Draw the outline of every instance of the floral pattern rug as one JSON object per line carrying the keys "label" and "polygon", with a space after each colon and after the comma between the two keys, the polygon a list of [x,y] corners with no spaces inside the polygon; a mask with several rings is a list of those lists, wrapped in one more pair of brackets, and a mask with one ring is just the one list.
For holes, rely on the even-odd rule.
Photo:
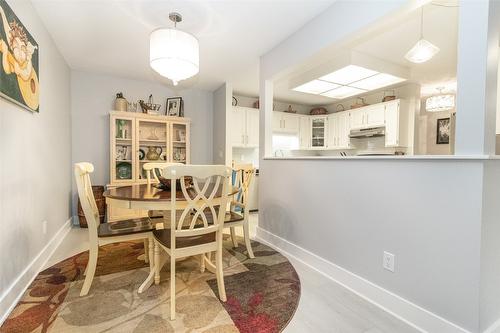
{"label": "floral pattern rug", "polygon": [[142,242],[124,242],[100,247],[96,275],[89,293],[85,298],[78,296],[83,283],[83,274],[88,258],[88,252],[81,253],[65,260],[41,272],[32,283],[10,315],[0,328],[1,333],[58,332],[115,332],[152,333],[156,332],[223,333],[229,332],[256,333],[266,333],[281,332],[292,317],[298,305],[300,294],[300,281],[294,268],[286,258],[272,249],[257,242],[252,242],[255,258],[247,259],[245,246],[240,242],[239,248],[234,248],[227,238],[224,242],[224,266],[227,303],[219,301],[215,276],[209,272],[200,273],[198,260],[191,258],[177,262],[176,284],[177,300],[175,321],[169,321],[169,264],[164,265],[161,275],[161,284],[152,286],[141,295],[136,291],[148,274],[150,268],[143,262],[144,250]]}

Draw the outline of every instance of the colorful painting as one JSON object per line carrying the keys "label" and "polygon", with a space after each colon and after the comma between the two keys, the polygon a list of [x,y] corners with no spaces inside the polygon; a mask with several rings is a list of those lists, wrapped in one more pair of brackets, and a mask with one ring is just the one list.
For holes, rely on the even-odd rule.
{"label": "colorful painting", "polygon": [[0,32],[0,54],[1,58],[0,75],[0,96],[5,98],[31,111],[39,112],[39,81],[38,77],[39,69],[39,52],[38,45],[34,39],[8,5],[5,0],[0,0],[0,15],[1,19]]}

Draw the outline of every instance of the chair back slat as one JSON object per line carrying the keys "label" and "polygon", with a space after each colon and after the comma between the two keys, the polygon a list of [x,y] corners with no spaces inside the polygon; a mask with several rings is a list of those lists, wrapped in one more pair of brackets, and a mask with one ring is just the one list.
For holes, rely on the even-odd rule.
{"label": "chair back slat", "polygon": [[255,169],[254,169],[252,164],[243,164],[239,165],[235,165],[233,168],[233,172],[235,172],[235,177],[233,182],[233,186],[238,189],[238,193],[234,197],[233,201],[237,202],[243,205],[247,204],[249,193],[249,188],[253,179],[255,173]]}
{"label": "chair back slat", "polygon": [[[175,245],[175,237],[185,237],[189,234],[201,235],[211,233],[218,231],[222,232],[226,205],[229,199],[228,186],[231,173],[231,169],[222,165],[171,165],[164,169],[164,177],[171,180],[171,233],[172,237],[171,242]],[[182,209],[178,209],[177,200],[182,195],[184,200]],[[179,180],[180,186],[180,191],[177,188]]]}
{"label": "chair back slat", "polygon": [[97,239],[97,231],[100,224],[99,211],[93,194],[91,181],[90,178],[90,174],[94,171],[94,167],[91,163],[83,162],[74,164],[74,173],[81,205],[88,225],[89,235],[91,239]]}

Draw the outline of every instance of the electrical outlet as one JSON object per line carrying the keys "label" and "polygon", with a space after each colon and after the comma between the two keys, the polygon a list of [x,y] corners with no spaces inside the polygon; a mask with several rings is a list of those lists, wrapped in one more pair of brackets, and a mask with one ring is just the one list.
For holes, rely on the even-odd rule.
{"label": "electrical outlet", "polygon": [[42,222],[42,233],[45,235],[47,232],[47,221],[45,220],[43,221]]}
{"label": "electrical outlet", "polygon": [[395,255],[391,253],[384,251],[383,256],[383,268],[392,272],[394,272],[395,262]]}

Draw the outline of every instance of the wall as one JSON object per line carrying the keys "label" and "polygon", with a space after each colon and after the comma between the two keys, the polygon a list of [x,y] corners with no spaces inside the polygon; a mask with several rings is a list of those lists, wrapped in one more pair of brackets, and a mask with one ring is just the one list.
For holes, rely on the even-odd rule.
{"label": "wall", "polygon": [[[109,112],[113,109],[116,92],[122,92],[129,101],[136,101],[140,99],[147,100],[149,95],[153,93],[154,101],[162,104],[161,110],[165,111],[165,104],[168,97],[182,96],[184,103],[184,116],[192,119],[191,128],[191,163],[196,164],[212,164],[212,126],[213,112],[212,108],[213,98],[211,92],[192,89],[188,89],[178,92],[172,91],[170,87],[157,83],[133,80],[117,77],[77,71],[71,71],[71,85],[72,143],[73,152],[72,157],[73,163],[83,161],[94,163],[95,171],[93,175],[93,183],[104,185],[109,183]],[[72,193],[76,199],[76,187]]]}
{"label": "wall", "polygon": [[[262,160],[260,166],[260,206],[259,227],[319,256],[463,327],[473,329],[477,320],[479,252],[482,179],[482,163],[442,161],[438,162],[383,160],[276,161]],[[382,269],[383,250],[396,255],[396,273],[391,273]]]}
{"label": "wall", "polygon": [[[39,44],[40,52],[39,78],[40,82],[40,114],[32,113],[0,98],[0,192],[0,261],[2,265],[0,272],[0,321],[17,296],[30,281],[46,258],[47,252],[41,258],[37,257],[70,218],[71,166],[70,71],[29,1],[8,1],[11,7]],[[47,221],[47,232],[43,234],[42,221]]]}
{"label": "wall", "polygon": [[229,83],[225,83],[213,92],[213,110],[214,114],[213,119],[213,131],[214,135],[213,140],[213,161],[217,164],[221,164],[230,165],[231,159],[232,159],[228,136],[229,124],[228,120],[229,112],[231,108],[232,88]]}
{"label": "wall", "polygon": [[[309,114],[313,106],[309,105],[300,104],[287,102],[288,101],[274,100],[273,105],[273,110],[278,111],[287,111],[290,104],[293,110],[300,114]],[[235,94],[234,93],[234,97],[238,100],[238,106],[249,107],[254,107],[254,102],[258,101],[258,97],[252,97]]]}
{"label": "wall", "polygon": [[[422,112],[421,117],[422,117],[426,127],[425,130],[426,136],[421,140],[425,140],[426,151],[425,154],[430,155],[451,155],[451,144],[438,144],[436,143],[437,131],[437,120],[444,118],[451,118],[451,113],[455,111],[453,110],[449,111],[435,112]],[[451,143],[451,137],[449,142]]]}

